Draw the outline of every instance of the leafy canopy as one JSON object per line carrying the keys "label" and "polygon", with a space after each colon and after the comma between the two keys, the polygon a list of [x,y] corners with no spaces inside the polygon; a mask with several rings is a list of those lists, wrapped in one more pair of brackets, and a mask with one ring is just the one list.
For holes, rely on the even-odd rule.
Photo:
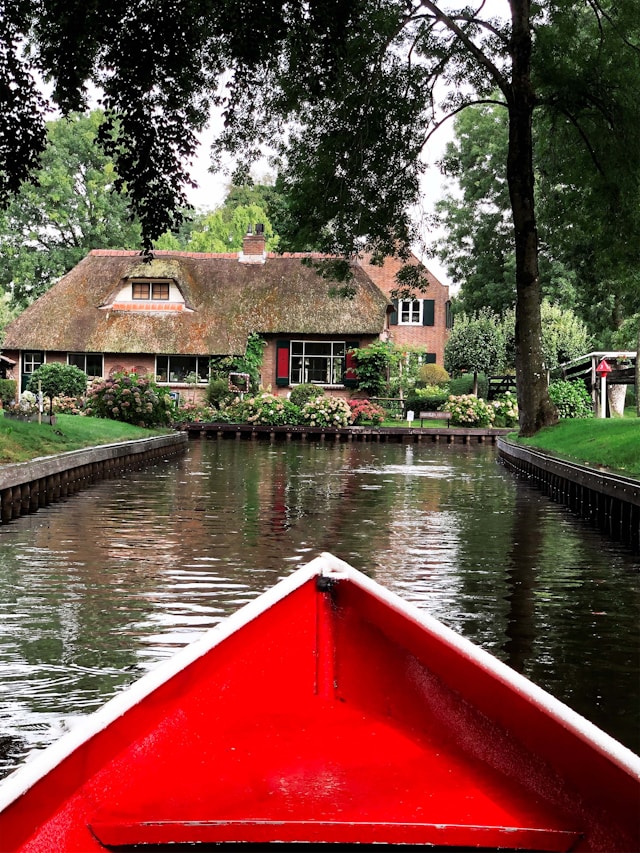
{"label": "leafy canopy", "polygon": [[47,124],[48,145],[42,156],[41,167],[34,175],[36,183],[25,183],[5,210],[0,211],[0,286],[10,295],[14,306],[24,307],[44,292],[55,281],[71,269],[93,248],[137,248],[140,244],[140,225],[130,222],[126,196],[113,195],[110,191],[116,179],[113,165],[96,144],[98,129],[104,117],[99,110],[87,115],[74,114]]}
{"label": "leafy canopy", "polygon": [[[574,142],[588,139],[589,120],[606,116],[607,146],[632,139],[633,96],[621,90],[626,64],[637,68],[638,24],[635,0],[594,0],[585,8],[579,0],[510,0],[506,18],[492,17],[481,3],[475,12],[461,1],[446,7],[437,0],[264,0],[249,7],[239,0],[113,0],[108,4],[84,0],[41,0],[37,3],[3,1],[4,52],[0,52],[0,76],[12,84],[8,110],[0,110],[0,139],[5,143],[0,169],[0,198],[21,181],[40,151],[43,107],[31,78],[36,71],[53,83],[53,100],[66,112],[81,108],[86,100],[85,82],[91,80],[100,89],[107,118],[100,138],[105,151],[114,157],[117,189],[127,187],[132,210],[140,220],[144,247],[182,221],[189,164],[213,103],[223,106],[226,125],[217,150],[254,156],[268,143],[281,158],[281,183],[286,196],[290,246],[320,237],[325,248],[349,254],[367,242],[377,257],[390,253],[407,254],[415,231],[409,208],[419,200],[423,147],[436,123],[472,102],[494,100],[496,91],[509,116],[509,140],[505,168],[515,249],[516,365],[522,434],[528,435],[554,420],[542,368],[538,243],[533,171],[532,115],[543,101],[555,108],[554,117]],[[588,15],[586,30],[575,30],[575,18]],[[589,88],[578,88],[582,72],[591,74]],[[11,153],[7,140],[17,139]]]}
{"label": "leafy canopy", "polygon": [[87,375],[76,366],[55,362],[40,365],[30,376],[27,389],[34,393],[41,391],[43,395],[49,398],[50,404],[50,414],[53,414],[53,399],[58,396],[79,397],[85,394],[87,387]]}

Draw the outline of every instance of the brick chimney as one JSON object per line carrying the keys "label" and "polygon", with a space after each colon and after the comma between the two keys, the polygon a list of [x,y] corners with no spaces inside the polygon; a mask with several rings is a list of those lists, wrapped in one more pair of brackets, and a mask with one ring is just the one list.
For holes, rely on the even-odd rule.
{"label": "brick chimney", "polygon": [[266,259],[264,225],[260,223],[255,226],[255,234],[250,225],[246,235],[243,237],[243,248],[238,257],[239,262],[244,263],[265,263]]}

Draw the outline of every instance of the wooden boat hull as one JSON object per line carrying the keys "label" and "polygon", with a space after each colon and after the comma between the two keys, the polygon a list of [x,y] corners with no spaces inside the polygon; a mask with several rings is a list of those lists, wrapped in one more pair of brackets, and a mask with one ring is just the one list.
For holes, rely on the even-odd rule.
{"label": "wooden boat hull", "polygon": [[0,785],[0,851],[89,851],[242,843],[412,844],[469,849],[639,851],[640,759],[512,670],[331,555],[321,555],[106,704],[58,742],[32,759]]}

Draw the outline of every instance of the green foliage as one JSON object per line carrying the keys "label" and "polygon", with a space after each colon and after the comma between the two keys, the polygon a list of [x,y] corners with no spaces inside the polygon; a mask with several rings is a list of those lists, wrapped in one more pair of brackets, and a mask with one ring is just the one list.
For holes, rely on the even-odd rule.
{"label": "green foliage", "polygon": [[477,395],[484,399],[488,399],[488,378],[486,374],[481,373],[474,377],[474,374],[464,373],[449,380],[448,386],[449,392],[454,395],[458,396],[472,393],[475,385],[477,382]]}
{"label": "green foliage", "polygon": [[593,418],[593,410],[592,401],[584,383],[580,380],[574,381],[558,380],[550,384],[549,391],[549,396],[556,408],[560,418]]}
{"label": "green foliage", "polygon": [[102,153],[96,143],[96,137],[103,113],[95,111],[88,115],[75,114],[47,124],[48,146],[42,157],[42,166],[36,174],[37,183],[24,185],[16,198],[5,211],[0,212],[0,285],[10,292],[14,304],[23,307],[39,296],[94,248],[137,248],[140,243],[140,227],[129,220],[126,197],[112,192],[115,176],[113,164]]}
{"label": "green foliage", "polygon": [[444,405],[449,397],[449,389],[438,386],[427,386],[420,388],[416,388],[409,392],[406,399],[406,410],[411,410],[417,413],[420,411],[437,411]]}
{"label": "green foliage", "polygon": [[234,399],[236,395],[229,390],[229,386],[228,379],[224,378],[217,378],[212,375],[207,386],[205,394],[205,399],[208,406],[215,409],[219,409],[223,407]]}
{"label": "green foliage", "polygon": [[292,390],[289,397],[290,401],[297,406],[301,407],[307,402],[319,396],[324,396],[326,391],[320,386],[308,383],[310,384],[297,384]]}
{"label": "green foliage", "polygon": [[450,378],[449,374],[443,366],[433,363],[428,363],[420,366],[418,370],[418,381],[425,386],[444,386],[449,382]]}
{"label": "green foliage", "polygon": [[373,397],[383,396],[387,388],[389,376],[392,366],[398,362],[399,352],[390,342],[376,341],[367,346],[350,350],[356,364],[357,374],[357,389]]}
{"label": "green foliage", "polygon": [[607,349],[626,350],[633,351],[637,349],[640,354],[640,311],[624,319],[617,330],[612,334],[607,342]]}
{"label": "green foliage", "polygon": [[76,366],[55,362],[40,365],[30,376],[27,389],[35,393],[41,388],[42,394],[50,399],[50,414],[53,414],[53,398],[60,396],[81,397],[87,392],[87,375]]}
{"label": "green foliage", "polygon": [[[8,293],[4,293],[0,291],[0,348],[4,339],[4,334],[6,326],[16,317],[19,312],[17,308],[11,306],[10,301],[10,296]],[[0,288],[2,285],[0,279]],[[0,221],[2,216],[0,213]]]}
{"label": "green foliage", "polygon": [[502,396],[492,401],[492,405],[494,409],[494,426],[499,427],[515,427],[518,423],[518,407],[516,395],[508,391]]}
{"label": "green foliage", "polygon": [[301,407],[300,423],[311,426],[329,428],[340,428],[348,426],[351,421],[351,409],[346,400],[337,397],[321,396],[310,400]]}
{"label": "green foliage", "polygon": [[150,379],[137,374],[117,373],[108,379],[94,381],[88,391],[85,411],[88,416],[112,419],[144,427],[149,427],[170,424],[173,413],[173,405],[169,393],[159,387]]}
{"label": "green foliage", "polygon": [[[640,141],[633,142],[634,155],[627,160],[618,145],[611,145],[610,128],[601,127],[604,117],[594,105],[593,92],[602,92],[607,76],[621,74],[618,64],[596,57],[579,71],[567,69],[581,51],[587,54],[603,49],[600,34],[589,30],[587,16],[571,11],[566,21],[555,7],[556,23],[552,28],[541,28],[540,53],[554,53],[538,64],[535,73],[545,79],[545,86],[555,85],[548,78],[562,70],[573,79],[563,94],[563,106],[555,99],[546,103],[543,96],[535,114],[537,221],[542,243],[539,260],[542,294],[554,305],[574,311],[592,334],[600,334],[604,348],[611,346],[607,338],[634,307],[634,297],[640,287],[639,269],[640,251]],[[436,207],[444,235],[439,244],[439,254],[454,282],[461,285],[459,299],[462,310],[470,314],[486,306],[501,315],[515,304],[515,260],[509,220],[510,200],[502,173],[508,146],[508,115],[503,106],[486,104],[467,109],[456,117],[454,142],[448,144],[442,163],[444,171],[457,185],[458,192],[448,192]],[[618,87],[616,129],[621,136],[636,134],[623,88]],[[636,60],[622,74],[638,81],[640,74]],[[564,37],[578,41],[568,51],[557,50]],[[567,114],[582,115],[580,122],[566,122]],[[589,93],[584,81],[592,77],[593,91]],[[578,125],[586,137],[578,140],[575,135]]]}
{"label": "green foliage", "polygon": [[[545,299],[541,305],[542,331],[542,345],[545,367],[550,370],[591,351],[592,340],[583,321],[579,319],[573,310],[553,304]],[[505,362],[507,367],[511,368],[515,367],[515,312],[511,310],[506,312],[502,322],[502,326],[505,343]]]}
{"label": "green foliage", "polygon": [[237,421],[246,422],[250,424],[274,426],[292,425],[300,422],[300,409],[288,399],[271,394],[267,392],[263,392],[255,396],[236,401],[229,409]]}
{"label": "green foliage", "polygon": [[228,380],[229,373],[233,372],[249,374],[250,379],[250,389],[254,394],[260,386],[260,370],[262,365],[264,349],[267,342],[258,334],[253,332],[248,335],[246,348],[244,356],[213,356],[210,362],[211,378]]}
{"label": "green foliage", "polygon": [[160,237],[155,244],[156,249],[175,250],[183,250],[195,252],[236,252],[242,249],[244,235],[258,223],[263,224],[267,251],[273,251],[277,248],[278,240],[264,208],[256,204],[241,205],[231,208],[226,201],[223,206],[213,211],[207,211],[193,214],[189,223],[176,233],[168,232]]}
{"label": "green foliage", "polygon": [[193,402],[188,402],[179,406],[174,416],[175,423],[186,423],[209,422],[219,420],[219,412],[217,408],[199,403]]}
{"label": "green foliage", "polygon": [[360,425],[369,422],[376,426],[382,424],[385,419],[385,411],[382,407],[367,400],[355,399],[347,401],[351,410],[351,422],[355,425]]}
{"label": "green foliage", "polygon": [[454,396],[450,395],[441,410],[451,413],[451,424],[470,427],[488,427],[492,426],[495,411],[492,405],[481,398],[471,395]]}
{"label": "green foliage", "polygon": [[457,317],[445,347],[444,358],[445,369],[450,373],[457,374],[467,371],[475,372],[496,373],[501,367],[505,359],[504,336],[499,318],[489,310],[484,309],[475,317],[463,314]]}
{"label": "green foliage", "polygon": [[5,408],[14,403],[16,398],[17,384],[16,380],[6,379],[0,379],[0,402],[4,408]]}
{"label": "green foliage", "polygon": [[55,396],[52,402],[52,409],[54,414],[82,415],[83,413],[84,400],[78,397],[62,395],[64,396]]}

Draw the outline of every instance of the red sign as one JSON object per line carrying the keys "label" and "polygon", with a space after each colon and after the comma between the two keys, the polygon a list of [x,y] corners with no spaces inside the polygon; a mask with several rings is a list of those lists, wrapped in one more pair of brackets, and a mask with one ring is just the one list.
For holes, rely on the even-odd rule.
{"label": "red sign", "polygon": [[596,372],[598,376],[602,377],[608,375],[612,370],[611,366],[609,365],[607,361],[603,358],[596,368]]}

